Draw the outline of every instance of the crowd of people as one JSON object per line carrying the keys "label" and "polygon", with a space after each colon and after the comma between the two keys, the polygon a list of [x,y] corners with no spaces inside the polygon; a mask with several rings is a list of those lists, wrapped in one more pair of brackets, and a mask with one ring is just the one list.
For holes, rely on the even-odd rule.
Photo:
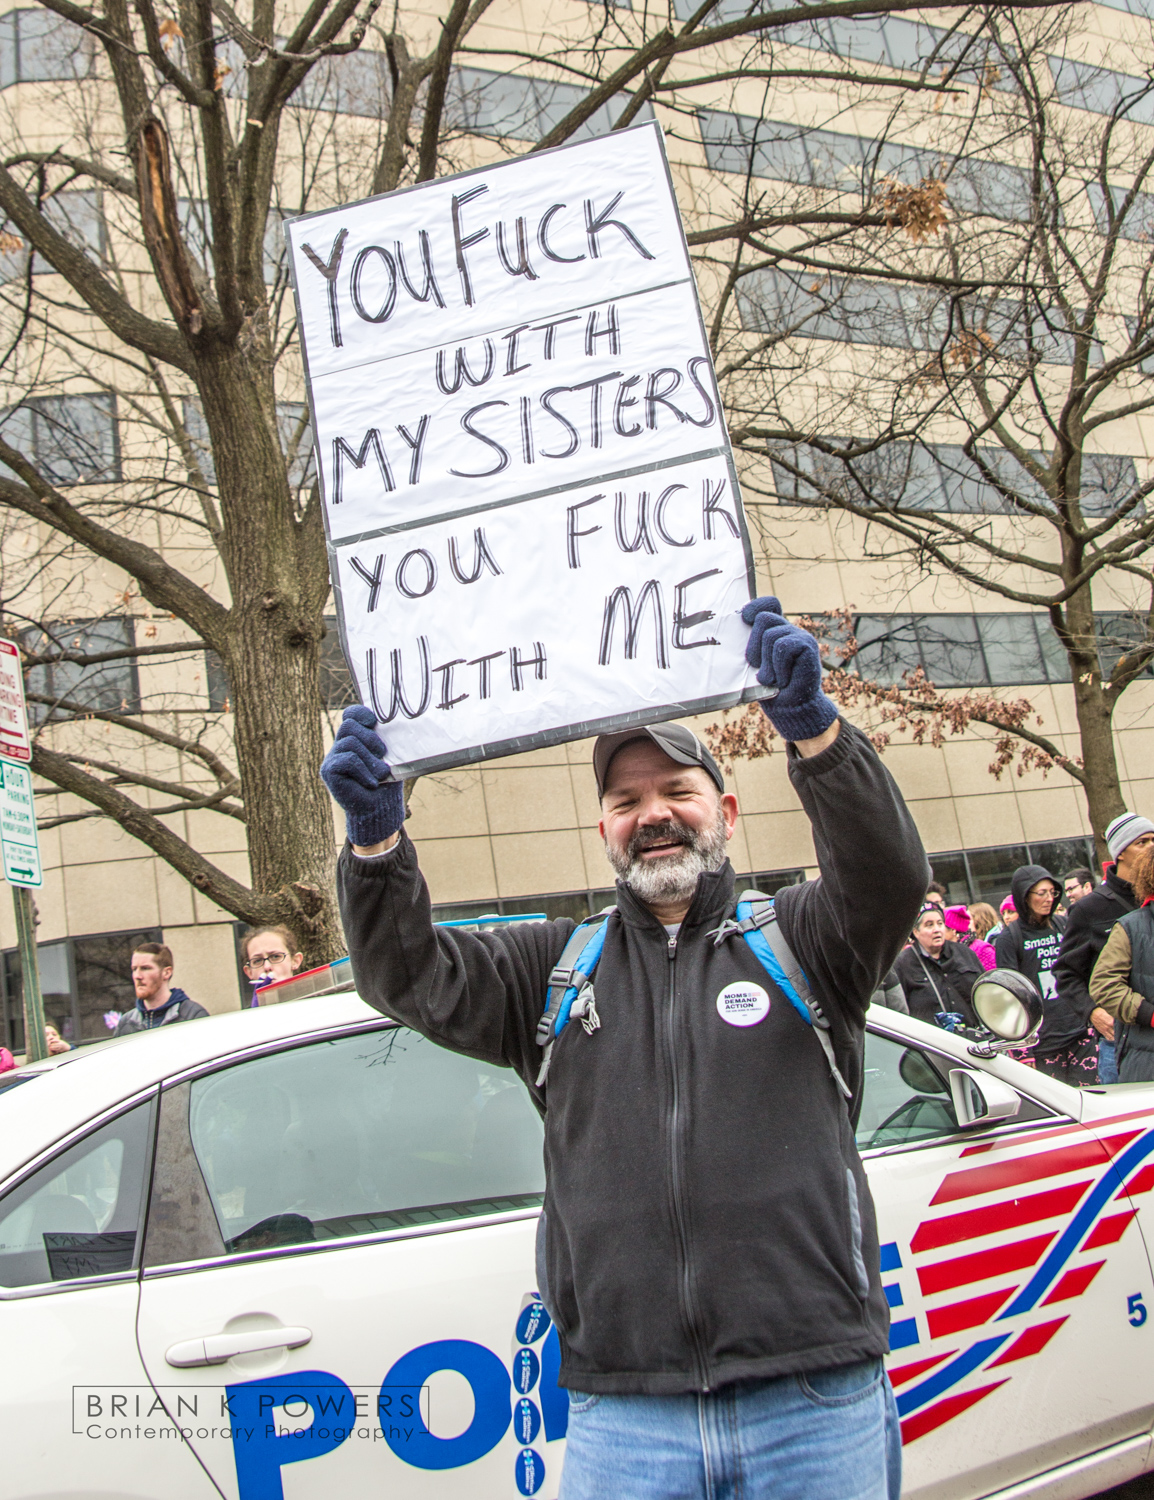
{"label": "crowd of people", "polygon": [[1110,859],[1099,884],[1085,866],[1069,871],[1060,879],[1040,865],[1025,864],[1013,872],[1010,891],[996,913],[990,904],[948,905],[945,887],[931,882],[909,941],[873,998],[878,1002],[949,1030],[980,1025],[970,1000],[976,983],[992,968],[1016,970],[1037,986],[1043,998],[1043,1021],[1036,1041],[1011,1055],[1047,1075],[1076,1086],[1154,1080],[1154,1001],[1154,932],[1154,822],[1129,811],[1112,820],[1105,833]]}
{"label": "crowd of people", "polygon": [[[209,1012],[172,982],[176,964],[171,949],[165,944],[145,942],[134,947],[130,959],[130,975],[136,1003],[126,1012],[109,1011],[104,1018],[114,1036],[118,1037],[207,1016]],[[271,984],[290,978],[302,967],[303,953],[293,932],[284,925],[251,928],[242,940],[243,968],[252,990],[249,1005],[258,1006],[261,992]],[[49,1056],[72,1050],[72,1044],[63,1038],[55,1024],[45,1024],[45,1042]],[[18,1066],[11,1050],[0,1045],[0,1075]]]}

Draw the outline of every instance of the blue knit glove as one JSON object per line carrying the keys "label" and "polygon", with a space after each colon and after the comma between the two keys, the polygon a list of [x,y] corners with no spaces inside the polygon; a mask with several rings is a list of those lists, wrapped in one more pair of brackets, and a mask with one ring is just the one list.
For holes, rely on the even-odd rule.
{"label": "blue knit glove", "polygon": [[405,818],[403,782],[391,780],[391,770],[385,759],[386,747],[375,731],[376,717],[370,709],[360,704],[346,708],[334,742],[320,767],[320,775],[335,800],[345,813],[348,839],[353,846],[368,847],[385,841],[400,829]]}
{"label": "blue knit glove", "polygon": [[814,738],[823,733],[838,717],[837,706],[822,692],[822,668],[818,643],[810,633],[790,623],[783,617],[779,600],[771,595],[746,603],[742,611],[742,621],[752,626],[745,657],[755,670],[759,684],[779,689],[775,698],[762,701],[761,706],[782,739],[793,742]]}

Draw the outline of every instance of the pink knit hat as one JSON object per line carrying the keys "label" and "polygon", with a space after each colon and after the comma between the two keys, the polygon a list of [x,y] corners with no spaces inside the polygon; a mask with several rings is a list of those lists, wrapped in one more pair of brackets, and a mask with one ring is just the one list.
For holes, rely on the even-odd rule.
{"label": "pink knit hat", "polygon": [[969,932],[971,925],[970,913],[964,904],[945,908],[944,915],[945,925],[952,930],[959,933]]}
{"label": "pink knit hat", "polygon": [[1001,913],[1012,912],[1016,912],[1016,906],[1012,895],[1008,895],[1001,903],[999,909]]}

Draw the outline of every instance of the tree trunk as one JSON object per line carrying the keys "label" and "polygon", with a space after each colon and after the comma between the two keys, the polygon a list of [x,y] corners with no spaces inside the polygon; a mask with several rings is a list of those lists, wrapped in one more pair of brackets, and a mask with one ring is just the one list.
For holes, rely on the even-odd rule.
{"label": "tree trunk", "polygon": [[1107,825],[1125,809],[1120,783],[1112,725],[1113,703],[1099,681],[1082,683],[1075,679],[1075,701],[1081,741],[1082,758],[1087,777],[1085,788],[1088,811],[1094,835],[1097,858],[1101,863],[1109,859],[1104,836]]}
{"label": "tree trunk", "polygon": [[296,933],[311,964],[327,962],[345,951],[335,903],[335,838],[331,801],[317,773],[323,752],[320,650],[329,577],[320,517],[302,523],[296,518],[279,439],[270,365],[261,365],[258,337],[247,351],[219,347],[205,358],[199,383],[212,442],[224,529],[222,552],[232,592],[229,631],[221,651],[230,680],[237,759],[242,769],[252,887],[281,899],[284,920]]}
{"label": "tree trunk", "polygon": [[1086,774],[1085,795],[1099,863],[1109,858],[1103,835],[1108,824],[1125,809],[1120,783],[1112,724],[1115,697],[1103,685],[1094,626],[1091,590],[1086,587],[1070,598],[1066,612],[1066,626],[1070,639],[1068,650],[1080,736],[1082,760]]}

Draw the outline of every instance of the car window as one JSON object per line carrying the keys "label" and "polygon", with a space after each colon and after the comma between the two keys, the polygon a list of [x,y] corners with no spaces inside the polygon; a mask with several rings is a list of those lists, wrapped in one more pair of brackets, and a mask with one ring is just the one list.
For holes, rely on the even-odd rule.
{"label": "car window", "polygon": [[450,1053],[402,1027],[320,1042],[240,1064],[193,1082],[187,1115],[191,1140],[227,1250],[234,1252],[372,1233],[445,1219],[540,1205],[543,1196],[542,1125],[521,1083],[511,1071]]}
{"label": "car window", "polygon": [[133,1269],[136,1265],[143,1195],[152,1138],[152,1100],[131,1110],[78,1142],[0,1199],[0,1287],[13,1288],[104,1275]]}
{"label": "car window", "polygon": [[862,1150],[905,1144],[955,1134],[958,1129],[944,1069],[940,1070],[924,1051],[867,1030],[865,1049],[863,1104],[856,1131],[857,1145]]}
{"label": "car window", "polygon": [[[910,1144],[956,1134],[958,1130],[948,1084],[949,1069],[963,1063],[867,1030],[865,1052],[863,1103],[855,1137],[860,1151]],[[1052,1111],[1025,1095],[1021,1095],[1018,1113],[1003,1122],[1008,1125],[1053,1118]]]}

